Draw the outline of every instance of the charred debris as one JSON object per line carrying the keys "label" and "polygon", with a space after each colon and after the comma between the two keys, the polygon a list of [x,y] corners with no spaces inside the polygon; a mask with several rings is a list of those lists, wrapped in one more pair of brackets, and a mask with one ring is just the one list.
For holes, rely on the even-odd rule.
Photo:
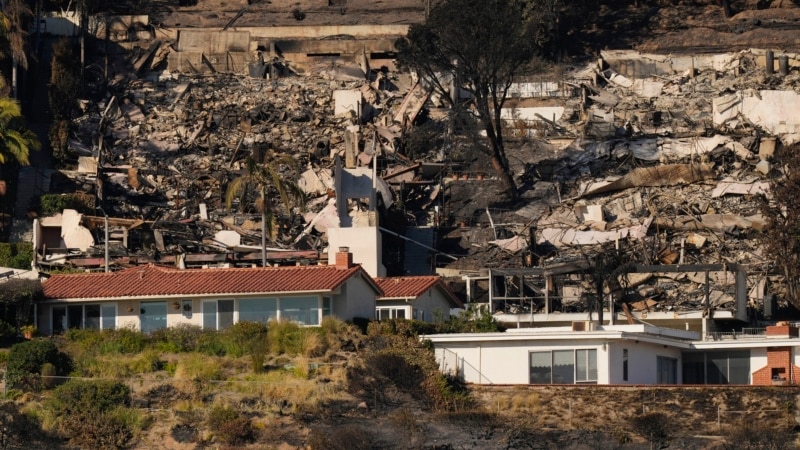
{"label": "charred debris", "polygon": [[[504,201],[500,184],[470,140],[448,121],[448,111],[421,79],[395,70],[389,52],[376,62],[364,50],[346,58],[307,58],[299,65],[272,47],[249,53],[238,69],[221,60],[207,58],[198,65],[188,64],[179,42],[159,38],[127,55],[134,71],[110,79],[98,101],[86,101],[69,144],[76,166],[59,172],[61,192],[94,198],[98,209],[36,220],[34,238],[38,264],[44,271],[64,265],[87,270],[103,270],[107,218],[111,269],[152,262],[188,267],[244,266],[261,263],[260,213],[252,208],[253,192],[229,211],[223,201],[228,183],[243,172],[246,157],[268,164],[273,154],[290,155],[301,170],[284,169],[284,176],[298,183],[307,195],[306,208],[281,212],[276,233],[267,246],[269,264],[317,264],[325,256],[328,227],[338,227],[343,217],[329,211],[330,199],[335,197],[337,157],[345,168],[370,168],[382,182],[377,208],[384,241],[382,258],[389,275],[442,273],[468,302],[491,303],[496,313],[584,312],[612,301],[630,311],[674,312],[713,309],[743,320],[774,315],[781,284],[756,238],[767,222],[759,211],[759,198],[770,198],[770,180],[787,169],[774,166],[774,153],[800,143],[800,56],[753,49],[727,54],[659,55],[609,50],[593,63],[561,67],[551,74],[518,81],[505,108],[510,162],[523,199],[514,205]],[[610,253],[618,256],[611,269],[596,262]],[[351,200],[346,215],[365,208],[358,200]],[[657,265],[684,266],[689,269],[656,271]]]}

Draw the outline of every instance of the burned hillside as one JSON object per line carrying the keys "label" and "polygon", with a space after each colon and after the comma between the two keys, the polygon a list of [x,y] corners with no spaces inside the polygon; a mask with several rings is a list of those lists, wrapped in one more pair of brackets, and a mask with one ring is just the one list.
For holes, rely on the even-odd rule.
{"label": "burned hillside", "polygon": [[[68,143],[74,165],[51,178],[101,207],[39,220],[36,248],[42,267],[67,265],[96,270],[103,266],[105,214],[109,216],[111,268],[150,262],[183,266],[249,265],[261,262],[261,217],[252,191],[226,207],[225,193],[232,180],[244,174],[248,158],[264,164],[289,155],[296,164],[278,167],[284,178],[297,182],[307,196],[306,208],[279,209],[277,231],[267,246],[270,264],[315,264],[330,247],[328,230],[350,222],[380,228],[383,264],[391,274],[440,273],[463,285],[462,277],[475,277],[476,289],[459,288],[466,300],[483,301],[487,296],[486,269],[574,267],[554,275],[554,283],[535,281],[518,289],[529,313],[545,310],[585,311],[598,288],[592,284],[592,262],[613,249],[631,264],[746,267],[747,293],[744,305],[737,296],[736,271],[721,270],[708,277],[701,268],[680,273],[628,274],[615,299],[636,311],[666,312],[714,307],[742,318],[742,307],[772,315],[772,297],[782,298],[781,281],[758,239],[769,219],[761,214],[760,202],[770,199],[770,182],[786,173],[774,156],[800,142],[800,129],[794,113],[800,106],[800,61],[789,40],[771,50],[770,43],[792,26],[793,8],[778,17],[773,10],[753,10],[734,2],[739,14],[726,19],[717,7],[696,5],[684,23],[691,30],[703,23],[730,38],[752,32],[761,35],[750,48],[722,39],[719,49],[673,38],[680,30],[657,24],[675,10],[649,11],[647,21],[660,31],[639,42],[640,50],[603,50],[596,59],[571,61],[552,66],[547,73],[517,80],[503,111],[510,166],[521,193],[520,202],[509,202],[487,158],[450,119],[450,111],[425,82],[396,68],[390,46],[397,29],[390,26],[377,34],[334,39],[302,37],[297,27],[291,36],[267,38],[269,32],[245,21],[278,5],[251,5],[226,29],[170,28],[166,19],[153,20],[153,31],[134,35],[119,33],[119,46],[134,49],[108,65],[115,74],[97,91],[97,101],[84,101]],[[341,211],[334,204],[341,170],[361,171],[353,177],[375,177],[372,193],[354,192]],[[208,6],[200,3],[175,9],[170,20]]]}

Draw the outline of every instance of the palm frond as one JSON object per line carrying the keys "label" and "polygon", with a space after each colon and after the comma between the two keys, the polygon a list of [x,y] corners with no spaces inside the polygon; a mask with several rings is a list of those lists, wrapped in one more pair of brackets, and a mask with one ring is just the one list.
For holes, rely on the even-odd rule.
{"label": "palm frond", "polygon": [[230,209],[233,203],[233,200],[245,190],[249,180],[246,176],[242,176],[236,178],[230,182],[226,191],[225,202],[226,208]]}

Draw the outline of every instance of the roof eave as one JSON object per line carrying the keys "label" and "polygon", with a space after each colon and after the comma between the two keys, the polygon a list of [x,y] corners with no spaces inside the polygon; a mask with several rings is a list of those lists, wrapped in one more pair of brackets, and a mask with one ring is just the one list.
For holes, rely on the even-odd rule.
{"label": "roof eave", "polygon": [[40,303],[67,302],[96,301],[129,301],[147,299],[173,299],[178,298],[182,299],[195,298],[211,298],[260,295],[267,296],[296,295],[304,295],[313,294],[320,295],[329,294],[335,292],[338,288],[332,289],[324,289],[301,291],[257,292],[238,292],[216,293],[192,294],[176,294],[154,295],[127,296],[117,297],[90,297],[56,298],[46,298]]}

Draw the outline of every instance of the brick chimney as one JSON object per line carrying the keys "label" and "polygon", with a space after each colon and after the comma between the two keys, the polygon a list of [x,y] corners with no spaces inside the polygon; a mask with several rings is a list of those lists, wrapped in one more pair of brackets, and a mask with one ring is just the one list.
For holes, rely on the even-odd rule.
{"label": "brick chimney", "polygon": [[353,256],[350,252],[348,247],[339,247],[339,251],[336,253],[335,262],[335,267],[338,269],[344,270],[348,269],[353,266]]}
{"label": "brick chimney", "polygon": [[767,337],[774,338],[798,338],[800,334],[799,332],[800,330],[796,327],[787,322],[779,322],[774,326],[766,326],[766,333]]}

